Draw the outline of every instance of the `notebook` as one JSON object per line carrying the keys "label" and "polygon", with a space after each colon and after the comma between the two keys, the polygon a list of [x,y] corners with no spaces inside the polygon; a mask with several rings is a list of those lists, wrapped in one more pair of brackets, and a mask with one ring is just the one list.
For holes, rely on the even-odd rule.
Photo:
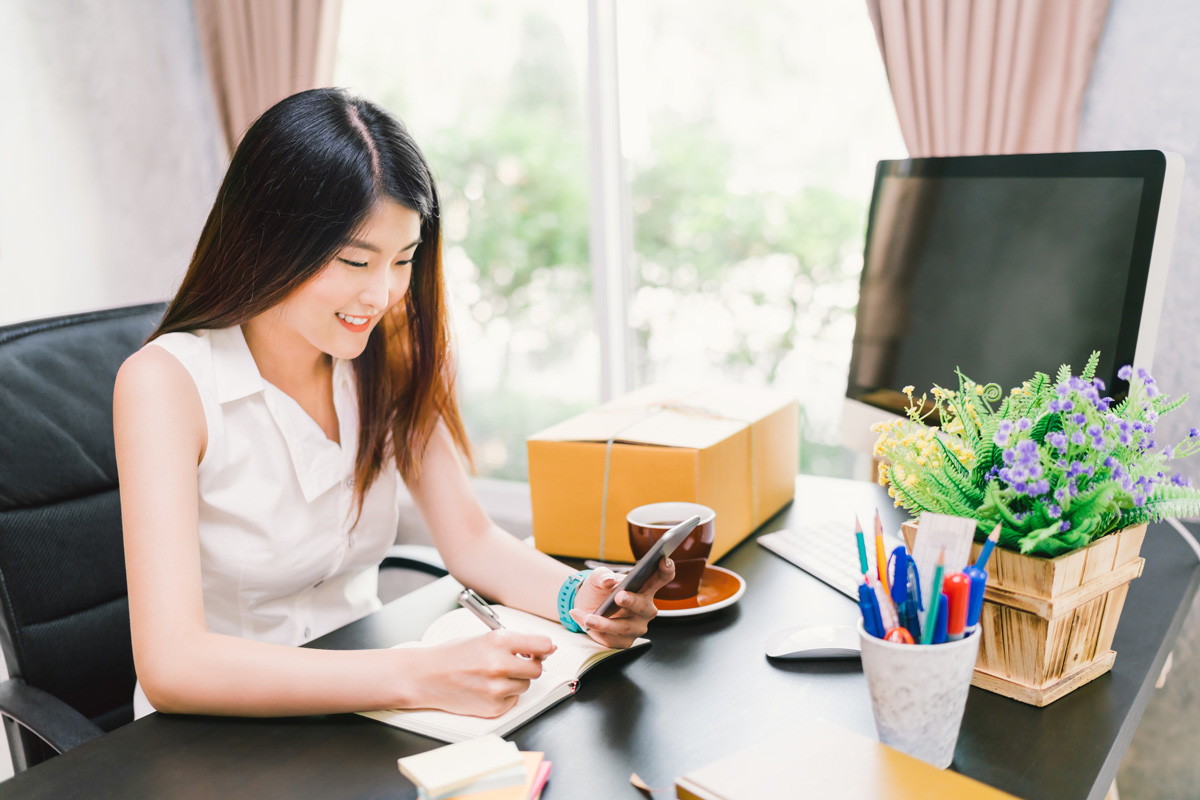
{"label": "notebook", "polygon": [[[500,605],[491,605],[504,626],[510,630],[547,635],[559,648],[543,661],[543,674],[531,684],[512,709],[497,718],[472,717],[436,710],[391,710],[358,712],[366,717],[446,742],[458,742],[490,734],[503,736],[570,696],[576,691],[581,676],[598,663],[611,656],[625,651],[605,647],[584,634],[568,632],[561,624]],[[459,608],[441,616],[427,628],[420,642],[407,642],[396,647],[429,646],[486,632],[486,627],[468,610]],[[650,640],[639,637],[629,649],[647,646]]]}
{"label": "notebook", "polygon": [[678,800],[760,800],[764,798],[809,797],[827,800],[1018,800],[1011,795],[954,772],[939,769],[892,748],[823,720],[813,719],[794,731],[727,756],[675,779]]}

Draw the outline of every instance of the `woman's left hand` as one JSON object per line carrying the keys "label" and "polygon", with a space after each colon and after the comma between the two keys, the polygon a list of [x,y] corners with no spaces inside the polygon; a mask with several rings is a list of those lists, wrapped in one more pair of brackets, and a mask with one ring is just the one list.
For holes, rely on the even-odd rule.
{"label": "woman's left hand", "polygon": [[675,571],[673,562],[668,558],[662,558],[658,568],[638,593],[634,593],[622,590],[615,599],[619,609],[607,618],[594,613],[608,596],[621,577],[607,568],[596,568],[577,591],[571,616],[592,639],[608,647],[625,649],[647,631],[648,624],[658,613],[652,599],[658,590],[674,579]]}

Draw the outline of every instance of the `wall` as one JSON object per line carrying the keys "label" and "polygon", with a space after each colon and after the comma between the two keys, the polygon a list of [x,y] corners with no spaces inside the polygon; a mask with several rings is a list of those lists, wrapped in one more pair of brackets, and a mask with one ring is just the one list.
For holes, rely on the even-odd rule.
{"label": "wall", "polygon": [[182,277],[225,165],[217,133],[215,114],[188,0],[54,0],[6,0],[0,4],[0,95],[6,99],[0,117],[0,323],[75,311],[166,299]]}
{"label": "wall", "polygon": [[[1194,45],[1200,35],[1200,5],[1190,0],[1113,0],[1084,104],[1079,143],[1079,150],[1156,149],[1179,152],[1185,159],[1185,178],[1153,372],[1166,394],[1194,393],[1193,400],[1163,421],[1161,443],[1182,439],[1191,426],[1200,426],[1200,355],[1195,345],[1200,333],[1200,97],[1196,80],[1200,75],[1200,50]],[[1200,486],[1200,463],[1192,463],[1183,470]]]}

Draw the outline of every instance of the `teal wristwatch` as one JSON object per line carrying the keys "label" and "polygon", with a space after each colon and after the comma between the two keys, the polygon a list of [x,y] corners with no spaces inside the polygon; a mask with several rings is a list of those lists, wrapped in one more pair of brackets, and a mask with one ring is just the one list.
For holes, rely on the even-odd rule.
{"label": "teal wristwatch", "polygon": [[568,631],[579,633],[584,631],[576,622],[569,613],[573,606],[575,597],[579,587],[594,570],[588,569],[576,572],[566,579],[559,590],[557,605],[560,621]]}

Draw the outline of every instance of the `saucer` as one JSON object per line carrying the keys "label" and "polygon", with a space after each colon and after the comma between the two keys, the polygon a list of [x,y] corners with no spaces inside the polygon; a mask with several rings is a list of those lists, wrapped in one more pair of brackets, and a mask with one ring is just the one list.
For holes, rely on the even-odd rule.
{"label": "saucer", "polygon": [[746,586],[745,581],[737,574],[727,569],[708,565],[702,575],[698,595],[682,600],[668,600],[656,598],[654,602],[658,610],[658,617],[681,617],[705,614],[732,605],[744,594]]}

